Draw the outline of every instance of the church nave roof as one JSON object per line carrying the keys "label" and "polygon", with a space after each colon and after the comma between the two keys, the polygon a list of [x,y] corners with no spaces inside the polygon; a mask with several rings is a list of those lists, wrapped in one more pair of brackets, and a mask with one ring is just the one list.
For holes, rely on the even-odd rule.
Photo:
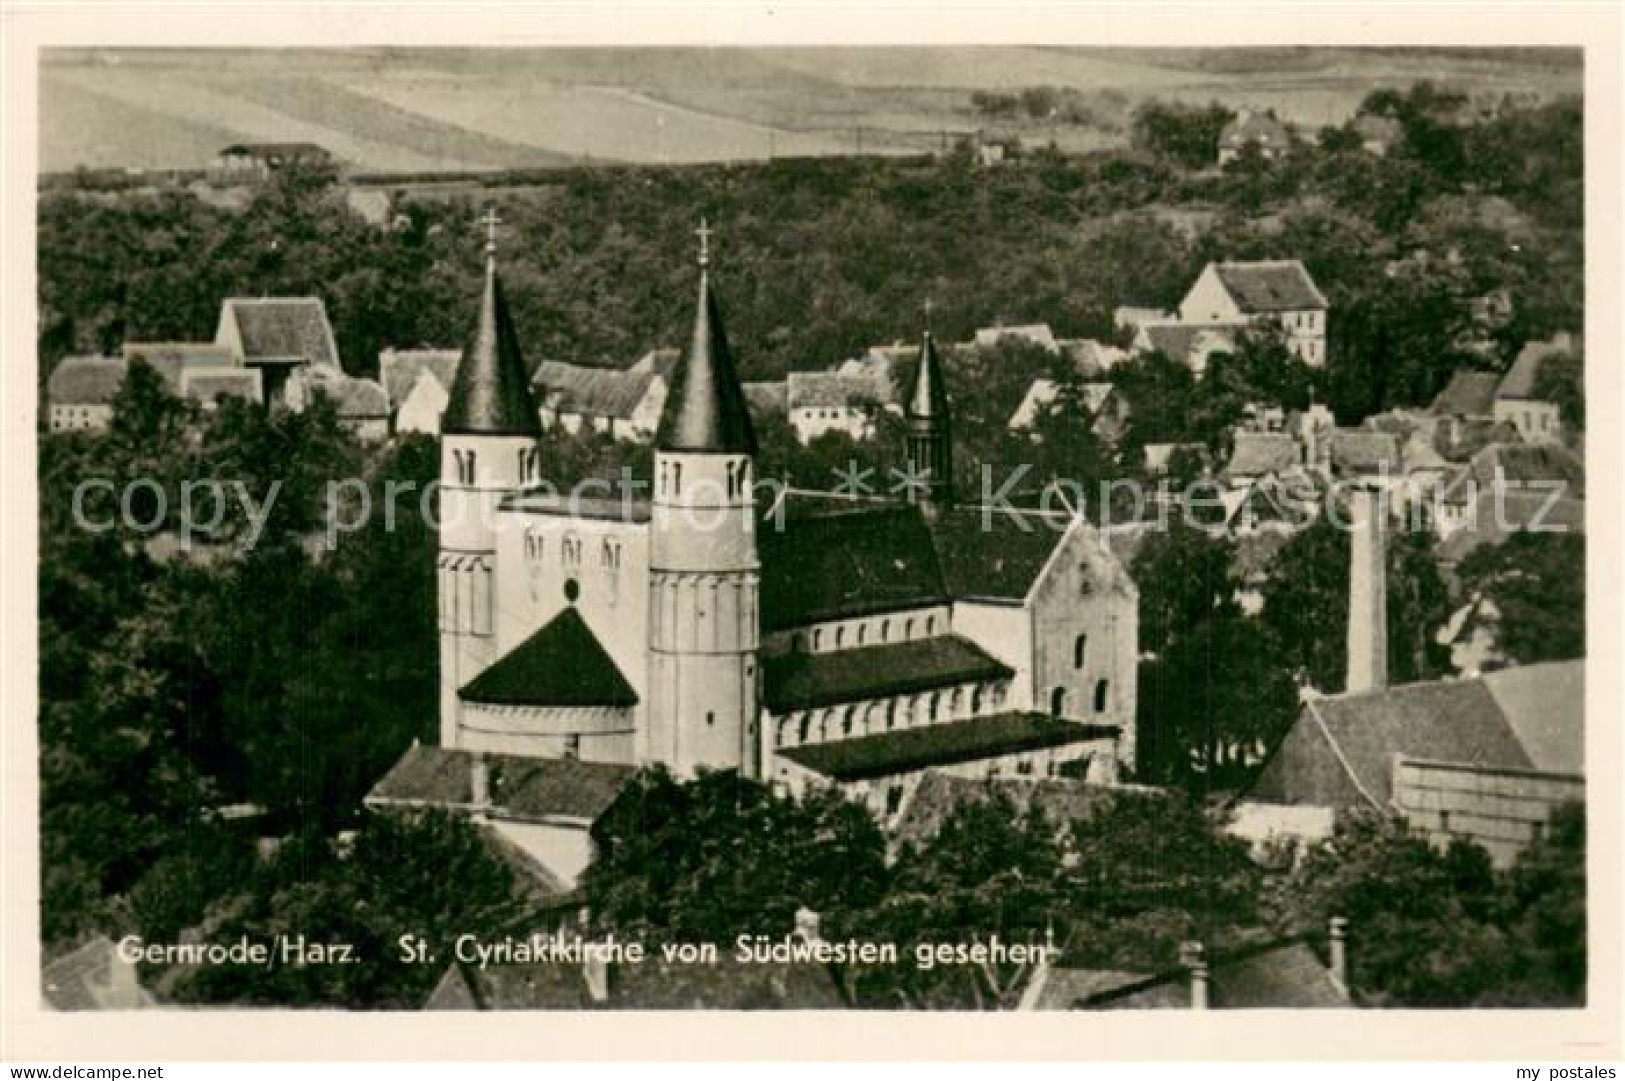
{"label": "church nave roof", "polygon": [[890,776],[924,769],[1114,737],[1118,731],[1116,726],[1079,723],[1030,712],[1012,712],[893,731],[880,734],[779,749],[778,754],[814,772],[844,782]]}
{"label": "church nave roof", "polygon": [[775,712],[876,699],[981,681],[1010,678],[1013,670],[971,641],[956,634],[822,653],[795,653],[763,659],[763,705]]}

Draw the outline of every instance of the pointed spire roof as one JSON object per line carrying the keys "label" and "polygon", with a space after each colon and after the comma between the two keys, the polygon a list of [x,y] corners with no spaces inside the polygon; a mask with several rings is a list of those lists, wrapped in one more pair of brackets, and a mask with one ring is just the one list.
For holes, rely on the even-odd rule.
{"label": "pointed spire roof", "polygon": [[490,212],[483,220],[488,230],[484,287],[477,327],[457,369],[442,422],[442,433],[540,436],[539,420],[529,389],[526,367],[495,264],[494,228],[498,220]]}
{"label": "pointed spire roof", "polygon": [[908,398],[908,417],[913,420],[947,421],[949,413],[949,404],[946,382],[940,358],[932,335],[928,329],[923,334],[918,363],[912,388]]}
{"label": "pointed spire roof", "polygon": [[673,388],[657,449],[664,451],[754,454],[757,446],[744,395],[733,362],[719,306],[710,285],[708,240],[711,232],[702,219],[700,230],[700,277],[695,319],[689,347],[673,376]]}

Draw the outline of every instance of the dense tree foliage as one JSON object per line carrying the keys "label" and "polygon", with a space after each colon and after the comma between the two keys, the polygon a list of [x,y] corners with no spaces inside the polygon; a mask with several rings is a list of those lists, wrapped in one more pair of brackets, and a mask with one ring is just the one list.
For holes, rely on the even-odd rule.
{"label": "dense tree foliage", "polygon": [[[1281,660],[1305,682],[1328,694],[1343,690],[1346,678],[1349,570],[1350,548],[1346,510],[1321,515],[1283,547],[1273,562],[1273,572],[1263,588],[1264,607],[1259,616],[1279,644]],[[1444,671],[1445,651],[1433,636],[1449,614],[1448,595],[1432,553],[1432,535],[1424,532],[1390,530],[1387,545],[1387,628],[1389,680],[1394,684],[1438,677]]]}
{"label": "dense tree foliage", "polygon": [[1349,920],[1350,983],[1358,1000],[1367,1005],[1426,1007],[1575,1005],[1585,1000],[1585,829],[1583,808],[1575,804],[1556,813],[1544,833],[1507,871],[1495,871],[1483,849],[1459,841],[1440,851],[1393,819],[1355,815],[1340,820],[1333,838],[1312,848],[1279,885],[1283,919],[1291,926],[1318,931],[1333,914]]}
{"label": "dense tree foliage", "polygon": [[729,947],[738,934],[786,935],[793,928],[796,909],[806,907],[823,914],[837,933],[858,909],[873,903],[884,887],[884,840],[874,820],[860,808],[830,794],[795,802],[735,773],[709,773],[690,783],[678,783],[661,768],[642,771],[591,829],[597,855],[581,881],[588,906],[599,926],[652,941],[708,942]]}
{"label": "dense tree foliage", "polygon": [[1575,533],[1539,533],[1517,532],[1500,544],[1480,547],[1463,560],[1458,572],[1464,596],[1487,601],[1494,614],[1490,617],[1496,649],[1509,662],[1523,664],[1583,657],[1586,651],[1585,536]]}

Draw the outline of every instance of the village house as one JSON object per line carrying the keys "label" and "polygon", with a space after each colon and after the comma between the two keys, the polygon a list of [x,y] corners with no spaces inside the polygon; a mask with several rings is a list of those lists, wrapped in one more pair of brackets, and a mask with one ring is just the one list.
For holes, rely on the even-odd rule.
{"label": "village house", "polygon": [[1131,343],[1131,352],[1137,355],[1156,352],[1185,365],[1199,377],[1205,374],[1214,355],[1235,353],[1240,336],[1246,329],[1246,324],[1196,326],[1173,320],[1161,322],[1146,322],[1138,325]]}
{"label": "village house", "polygon": [[425,348],[399,350],[387,347],[379,354],[379,372],[391,413],[391,429],[398,434],[412,433],[438,435],[442,415],[461,355],[461,350]]}
{"label": "village house", "polygon": [[658,371],[634,368],[626,370],[588,367],[557,362],[543,362],[534,371],[532,381],[543,429],[559,428],[572,434],[588,431],[631,442],[647,443],[654,437],[668,393],[667,378]]}
{"label": "village house", "polygon": [[313,297],[285,298],[229,298],[223,302],[214,343],[234,356],[237,365],[261,371],[266,406],[284,404],[288,379],[298,368],[319,367],[342,373],[338,350],[323,302]]}
{"label": "village house", "polygon": [[[1126,401],[1110,382],[1092,382],[1079,385],[1080,403],[1091,419],[1091,431],[1106,444],[1115,444],[1126,430],[1129,418],[1129,409]],[[1033,431],[1042,416],[1057,404],[1061,394],[1061,385],[1046,376],[1034,380],[1006,425],[1011,432]]]}
{"label": "village house", "polygon": [[1497,387],[1492,416],[1498,422],[1507,422],[1514,425],[1525,442],[1533,444],[1554,444],[1563,442],[1564,433],[1559,404],[1542,391],[1540,381],[1542,366],[1549,357],[1579,354],[1576,339],[1571,334],[1561,333],[1547,341],[1526,343]]}
{"label": "village house", "polygon": [[885,383],[875,377],[843,375],[837,372],[792,372],[785,379],[785,409],[788,419],[800,442],[806,444],[828,432],[840,432],[857,442],[873,437],[876,415],[887,406],[888,391]]}
{"label": "village house", "polygon": [[1234,328],[1240,326],[1278,325],[1290,350],[1301,360],[1314,368],[1325,364],[1328,303],[1302,262],[1297,260],[1208,263],[1179,305],[1179,323],[1194,327]]}
{"label": "village house", "polygon": [[1563,332],[1546,341],[1526,343],[1505,375],[1486,371],[1458,370],[1431,405],[1431,413],[1442,422],[1441,448],[1446,454],[1477,436],[1480,447],[1487,438],[1504,439],[1509,428],[1525,443],[1561,444],[1566,438],[1559,405],[1540,389],[1540,372],[1545,361],[1553,356],[1576,355],[1581,347],[1577,337]]}
{"label": "village house", "polygon": [[1269,113],[1244,109],[1221,129],[1218,144],[1217,164],[1222,167],[1239,158],[1252,147],[1265,160],[1272,160],[1283,155],[1290,149],[1292,138],[1286,125]]}

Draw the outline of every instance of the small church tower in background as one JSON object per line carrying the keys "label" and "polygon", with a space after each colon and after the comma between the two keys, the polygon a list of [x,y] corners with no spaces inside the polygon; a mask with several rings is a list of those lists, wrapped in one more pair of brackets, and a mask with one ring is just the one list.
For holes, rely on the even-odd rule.
{"label": "small church tower in background", "polygon": [[701,221],[698,298],[690,344],[677,372],[656,446],[650,548],[650,641],[647,733],[642,760],[667,763],[678,776],[690,776],[697,768],[736,769],[748,777],[759,773],[757,742],[758,556],[752,476],[756,442],[709,275],[709,228]]}
{"label": "small church tower in background", "polygon": [[953,501],[952,441],[950,427],[950,405],[944,373],[933,336],[928,328],[923,334],[918,364],[912,388],[907,399],[907,453],[909,469],[913,476],[923,478],[923,489],[916,489],[916,498],[923,494],[922,501],[927,512],[947,508]]}
{"label": "small church tower in background", "polygon": [[496,659],[495,521],[497,505],[503,496],[536,483],[540,474],[540,423],[528,388],[527,373],[495,264],[495,230],[500,220],[489,210],[482,221],[487,230],[485,276],[477,327],[458,367],[442,422],[437,580],[440,647],[440,743],[446,747],[456,746],[460,689]]}

